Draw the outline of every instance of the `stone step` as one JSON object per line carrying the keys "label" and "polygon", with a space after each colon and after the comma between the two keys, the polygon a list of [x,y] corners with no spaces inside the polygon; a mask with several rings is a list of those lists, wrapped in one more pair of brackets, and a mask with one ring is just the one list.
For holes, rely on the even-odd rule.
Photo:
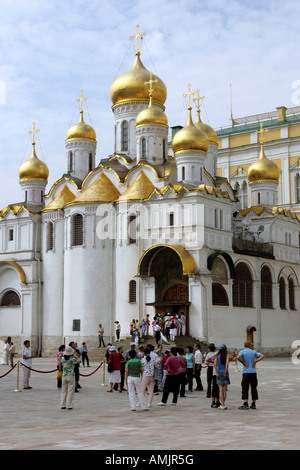
{"label": "stone step", "polygon": [[[181,347],[185,350],[187,346],[192,346],[196,343],[199,343],[201,347],[201,352],[204,353],[207,349],[207,343],[197,341],[197,339],[190,336],[178,336],[175,338],[175,342],[171,342],[170,346],[163,345],[163,351],[173,346]],[[95,362],[100,362],[104,360],[106,351],[106,347],[99,348],[94,348],[89,350],[88,355],[90,361]],[[113,342],[113,345],[117,348],[121,346],[123,347],[124,353],[129,349],[131,341],[132,341],[131,337],[124,337],[126,338],[121,338],[120,342]],[[140,340],[139,347],[148,345],[146,344],[151,344],[156,347],[157,347],[155,339],[153,336],[149,336],[144,340]]]}

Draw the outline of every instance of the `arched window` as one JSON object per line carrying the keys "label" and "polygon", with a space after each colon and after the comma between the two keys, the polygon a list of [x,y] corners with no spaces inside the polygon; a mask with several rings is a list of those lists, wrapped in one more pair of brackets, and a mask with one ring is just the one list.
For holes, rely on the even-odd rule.
{"label": "arched window", "polygon": [[128,149],[128,123],[127,121],[123,121],[121,127],[121,145],[122,151],[127,151]]}
{"label": "arched window", "polygon": [[83,217],[81,214],[77,214],[72,217],[72,241],[71,245],[74,246],[78,246],[83,245]]}
{"label": "arched window", "polygon": [[129,303],[136,303],[136,282],[135,280],[131,280],[129,283]]}
{"label": "arched window", "polygon": [[182,167],[182,181],[186,180],[185,179],[185,167]]}
{"label": "arched window", "polygon": [[240,197],[240,198],[242,209],[244,209],[248,207],[248,188],[246,180],[245,182],[244,180],[241,186]]}
{"label": "arched window", "polygon": [[136,215],[129,215],[128,220],[128,238],[129,244],[135,244],[137,241],[137,226]]}
{"label": "arched window", "polygon": [[233,305],[241,307],[253,307],[253,282],[250,270],[244,263],[240,263],[236,266],[235,273],[235,278],[233,281]]}
{"label": "arched window", "polygon": [[142,159],[146,159],[146,140],[147,139],[143,138],[141,143],[142,145],[141,153],[141,157]]}
{"label": "arched window", "polygon": [[283,277],[281,277],[279,281],[279,300],[280,308],[282,309],[286,309],[286,294],[285,290],[286,288],[285,281]]}
{"label": "arched window", "polygon": [[93,169],[93,157],[92,153],[89,153],[89,171],[92,171]]}
{"label": "arched window", "polygon": [[290,278],[289,281],[288,285],[289,293],[289,307],[291,310],[295,310],[295,304],[294,287],[294,283],[292,278]]}
{"label": "arched window", "polygon": [[8,306],[20,306],[20,298],[18,294],[14,291],[10,290],[11,291],[7,291],[3,296],[1,300],[1,306],[7,307]]}
{"label": "arched window", "polygon": [[54,245],[53,241],[54,227],[53,222],[48,222],[47,225],[47,251],[49,251],[53,250]]}
{"label": "arched window", "polygon": [[69,152],[69,172],[73,172],[74,167],[72,166],[74,166],[73,163],[73,153],[71,152]]}
{"label": "arched window", "polygon": [[272,300],[272,280],[271,273],[268,267],[267,266],[263,266],[261,270],[261,308],[271,308],[273,307]]}
{"label": "arched window", "polygon": [[296,193],[296,202],[300,202],[300,175],[298,174],[297,174],[295,179]]}
{"label": "arched window", "polygon": [[225,289],[222,285],[217,283],[213,283],[212,286],[212,305],[229,306],[229,303],[227,293]]}

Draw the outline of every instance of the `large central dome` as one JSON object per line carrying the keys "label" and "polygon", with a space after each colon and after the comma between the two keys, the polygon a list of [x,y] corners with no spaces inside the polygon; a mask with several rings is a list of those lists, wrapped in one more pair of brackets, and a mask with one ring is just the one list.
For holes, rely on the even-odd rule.
{"label": "large central dome", "polygon": [[[110,88],[110,96],[113,106],[134,101],[149,103],[149,94],[148,89],[145,85],[145,82],[148,82],[150,78],[150,73],[143,65],[140,58],[140,52],[136,52],[135,60],[131,68],[125,73],[115,79]],[[165,85],[161,79],[154,75],[152,79],[157,80],[153,93],[153,103],[163,106],[166,100],[167,94],[167,90]]]}

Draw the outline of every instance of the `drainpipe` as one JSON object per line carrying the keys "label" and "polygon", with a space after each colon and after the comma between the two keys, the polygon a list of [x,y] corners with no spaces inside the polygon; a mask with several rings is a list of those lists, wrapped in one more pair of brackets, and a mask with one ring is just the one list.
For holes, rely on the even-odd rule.
{"label": "drainpipe", "polygon": [[42,345],[42,329],[41,306],[41,261],[37,254],[38,250],[37,251],[38,233],[38,225],[41,221],[36,217],[32,216],[31,218],[34,224],[35,229],[34,232],[34,260],[37,261],[38,265],[38,273],[37,271],[38,277],[38,317],[37,315],[38,323],[38,357],[41,357]]}
{"label": "drainpipe", "polygon": [[205,299],[206,307],[206,341],[208,344],[209,340],[209,328],[208,311],[208,293],[207,286],[205,286],[201,279],[201,275],[198,275],[199,279],[202,286],[203,287],[204,287],[206,295],[206,301]]}
{"label": "drainpipe", "polygon": [[259,257],[258,260],[258,275],[259,283],[258,302],[258,315],[259,333],[259,350],[261,350],[262,346],[262,320],[261,301],[261,257]]}
{"label": "drainpipe", "polygon": [[[113,264],[114,258],[114,251],[113,253],[114,247],[114,240],[115,232],[113,232],[110,240],[111,246],[111,262],[110,283],[110,343],[112,343],[112,338],[113,318],[113,296],[114,276]],[[111,203],[111,209],[110,209],[113,213],[114,218],[115,216],[115,209],[113,203]],[[113,230],[114,231],[116,230],[116,226],[114,223]],[[117,222],[115,218],[115,222]]]}

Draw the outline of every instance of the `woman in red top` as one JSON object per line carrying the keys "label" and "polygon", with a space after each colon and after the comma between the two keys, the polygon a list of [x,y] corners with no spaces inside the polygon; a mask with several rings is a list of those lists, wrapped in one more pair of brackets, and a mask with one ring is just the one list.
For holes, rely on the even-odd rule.
{"label": "woman in red top", "polygon": [[108,365],[112,365],[113,369],[113,371],[109,373],[110,390],[106,390],[109,392],[113,392],[113,387],[116,382],[118,385],[118,390],[120,393],[122,392],[121,387],[121,357],[117,350],[114,346],[109,347],[109,352]]}
{"label": "woman in red top", "polygon": [[180,384],[180,375],[181,370],[185,367],[185,364],[181,357],[177,356],[177,348],[172,347],[170,352],[170,356],[165,363],[164,368],[167,372],[166,380],[163,391],[162,401],[157,405],[161,406],[165,406],[167,402],[169,394],[171,391],[173,394],[172,406],[176,406],[179,392]]}

